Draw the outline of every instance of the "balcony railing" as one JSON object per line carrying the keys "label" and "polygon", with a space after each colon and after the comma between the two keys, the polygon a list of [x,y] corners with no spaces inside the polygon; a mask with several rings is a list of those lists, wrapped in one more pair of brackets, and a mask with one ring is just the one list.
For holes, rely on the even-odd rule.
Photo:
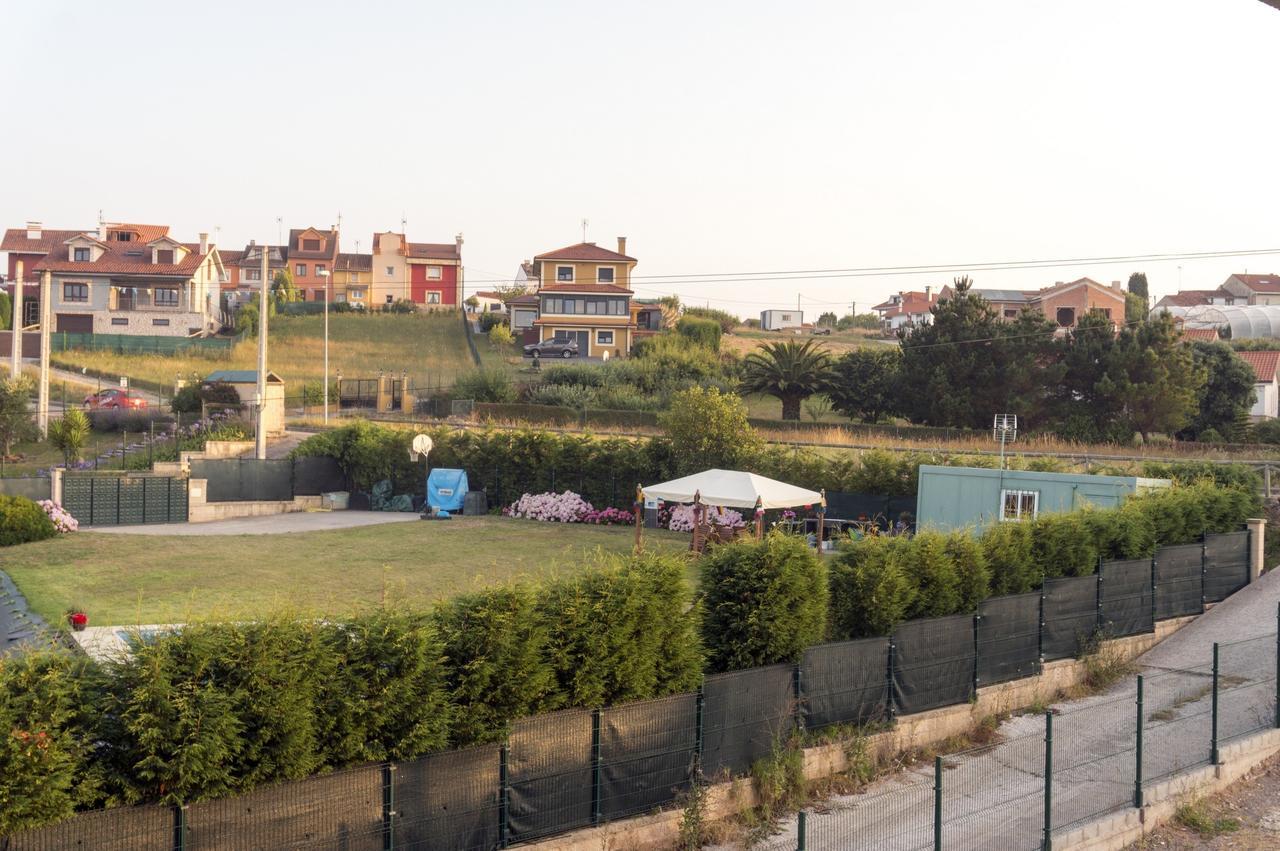
{"label": "balcony railing", "polygon": [[176,301],[170,302],[164,301],[156,302],[151,292],[144,290],[139,290],[134,292],[113,291],[109,305],[109,310],[113,312],[132,311],[167,312],[191,312],[181,292]]}

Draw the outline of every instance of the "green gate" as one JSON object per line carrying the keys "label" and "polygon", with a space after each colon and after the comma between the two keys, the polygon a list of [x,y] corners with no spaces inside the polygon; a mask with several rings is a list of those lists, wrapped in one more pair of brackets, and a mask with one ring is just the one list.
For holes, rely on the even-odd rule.
{"label": "green gate", "polygon": [[82,526],[128,525],[154,523],[186,522],[188,518],[188,482],[187,478],[154,476],[141,474],[128,475],[76,474],[68,473],[63,477],[62,504]]}

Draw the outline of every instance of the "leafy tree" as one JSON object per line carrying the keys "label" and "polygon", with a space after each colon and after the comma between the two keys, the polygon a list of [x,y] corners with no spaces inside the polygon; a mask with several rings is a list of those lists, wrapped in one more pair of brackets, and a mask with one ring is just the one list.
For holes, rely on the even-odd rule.
{"label": "leafy tree", "polygon": [[782,420],[800,420],[800,403],[805,399],[826,389],[834,375],[830,354],[813,340],[800,341],[786,341],[770,343],[749,353],[743,361],[743,378],[740,390],[744,393],[761,393],[777,397],[782,403]]}
{"label": "leafy tree", "polygon": [[836,324],[836,329],[842,331],[857,328],[868,330],[879,330],[882,326],[882,322],[879,317],[874,314],[846,314],[840,318]]}
{"label": "leafy tree", "polygon": [[838,323],[837,315],[833,312],[824,312],[817,319],[816,325],[820,327],[835,328]]}
{"label": "leafy tree", "polygon": [[465,299],[464,303],[473,312],[480,306],[480,302],[477,296],[474,294]]}
{"label": "leafy tree", "polygon": [[37,434],[29,407],[30,394],[33,388],[33,382],[29,377],[20,374],[17,378],[8,378],[0,379],[0,450],[6,455],[11,454],[13,446],[16,442],[35,439]]}
{"label": "leafy tree", "polygon": [[678,474],[684,475],[712,468],[739,469],[760,453],[762,443],[749,423],[745,404],[741,398],[731,393],[722,393],[718,388],[695,386],[674,394],[670,409],[659,415],[659,423],[666,433]]}
{"label": "leafy tree", "polygon": [[12,330],[12,302],[7,292],[0,290],[0,330]]}
{"label": "leafy tree", "polygon": [[1203,432],[1213,430],[1220,438],[1236,430],[1236,424],[1242,414],[1247,415],[1256,399],[1253,370],[1226,343],[1195,341],[1189,345],[1195,367],[1204,372],[1206,379],[1197,397],[1197,409],[1187,426],[1178,433],[1179,438],[1201,440]]}
{"label": "leafy tree", "polygon": [[1057,429],[1064,437],[1080,440],[1100,440],[1132,435],[1132,429],[1121,423],[1125,400],[1117,391],[1116,381],[1108,374],[1113,367],[1116,342],[1113,322],[1099,311],[1090,311],[1081,317],[1062,342],[1061,354],[1064,373],[1059,389],[1060,419]]}
{"label": "leafy tree", "polygon": [[67,408],[60,418],[50,423],[48,437],[51,444],[63,453],[65,466],[70,466],[80,461],[90,433],[90,422],[84,412],[77,408]]}
{"label": "leafy tree", "polygon": [[873,349],[858,349],[850,351],[838,359],[834,366],[835,374],[827,394],[831,399],[833,408],[847,417],[873,423],[884,417],[897,413],[902,388],[901,373],[902,351],[897,348],[884,347]]}
{"label": "leafy tree", "polygon": [[731,333],[740,323],[740,319],[735,315],[723,310],[704,307],[690,307],[683,308],[682,314],[686,317],[693,317],[711,320],[719,324],[723,333]]}
{"label": "leafy tree", "polygon": [[[254,293],[250,300],[240,305],[237,311],[235,322],[237,332],[257,335],[259,326],[260,303],[260,294]],[[268,319],[275,317],[277,313],[277,301],[274,297],[268,300]]]}
{"label": "leafy tree", "polygon": [[1147,301],[1144,297],[1134,293],[1130,292],[1125,294],[1125,320],[1127,324],[1133,324],[1141,321],[1145,319],[1147,314]]}
{"label": "leafy tree", "polygon": [[703,346],[713,351],[719,350],[722,327],[719,323],[712,319],[686,314],[677,321],[675,329],[680,336],[695,344]]}
{"label": "leafy tree", "polygon": [[1127,285],[1127,289],[1129,293],[1139,296],[1144,300],[1144,304],[1149,295],[1149,289],[1147,277],[1144,272],[1135,272],[1130,275]]}
{"label": "leafy tree", "polygon": [[1206,380],[1205,370],[1195,363],[1189,348],[1178,341],[1179,333],[1171,315],[1163,312],[1156,318],[1122,330],[1116,341],[1116,364],[1108,378],[1114,378],[1114,393],[1124,400],[1126,416],[1145,441],[1155,432],[1173,434],[1185,427],[1197,411],[1197,402]]}
{"label": "leafy tree", "polygon": [[278,307],[285,304],[299,301],[301,297],[300,291],[296,288],[292,274],[288,268],[280,268],[275,274],[270,288],[271,294]]}

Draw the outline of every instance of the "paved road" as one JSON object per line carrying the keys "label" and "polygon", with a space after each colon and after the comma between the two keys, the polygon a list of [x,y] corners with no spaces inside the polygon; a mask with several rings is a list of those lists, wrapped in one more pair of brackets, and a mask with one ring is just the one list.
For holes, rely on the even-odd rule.
{"label": "paved road", "polygon": [[[1230,598],[1138,659],[1144,679],[1144,775],[1149,782],[1208,760],[1212,643],[1221,643],[1220,739],[1249,732],[1274,716],[1277,606],[1280,601],[1280,573],[1278,569]],[[1043,825],[1044,715],[1014,717],[1000,726],[1001,744],[944,760],[944,846],[948,848],[1038,849]],[[1134,786],[1135,675],[1096,697],[1055,705],[1053,810],[1055,833],[1131,803]],[[832,799],[824,807],[828,812],[809,815],[807,838],[810,851],[844,851],[863,848],[908,850],[932,848],[932,764],[925,764],[872,785],[864,794]],[[795,826],[791,821],[762,848],[795,849]]]}
{"label": "paved road", "polygon": [[417,513],[401,512],[347,511],[316,511],[224,520],[205,523],[181,523],[102,527],[95,527],[90,531],[114,534],[199,536],[281,534],[339,529],[419,520]]}

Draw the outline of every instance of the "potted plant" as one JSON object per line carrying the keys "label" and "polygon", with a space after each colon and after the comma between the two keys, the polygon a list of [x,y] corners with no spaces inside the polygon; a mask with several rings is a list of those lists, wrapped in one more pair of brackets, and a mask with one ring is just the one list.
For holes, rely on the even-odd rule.
{"label": "potted plant", "polygon": [[67,619],[74,631],[84,631],[89,623],[88,615],[79,607],[73,607],[67,611]]}

